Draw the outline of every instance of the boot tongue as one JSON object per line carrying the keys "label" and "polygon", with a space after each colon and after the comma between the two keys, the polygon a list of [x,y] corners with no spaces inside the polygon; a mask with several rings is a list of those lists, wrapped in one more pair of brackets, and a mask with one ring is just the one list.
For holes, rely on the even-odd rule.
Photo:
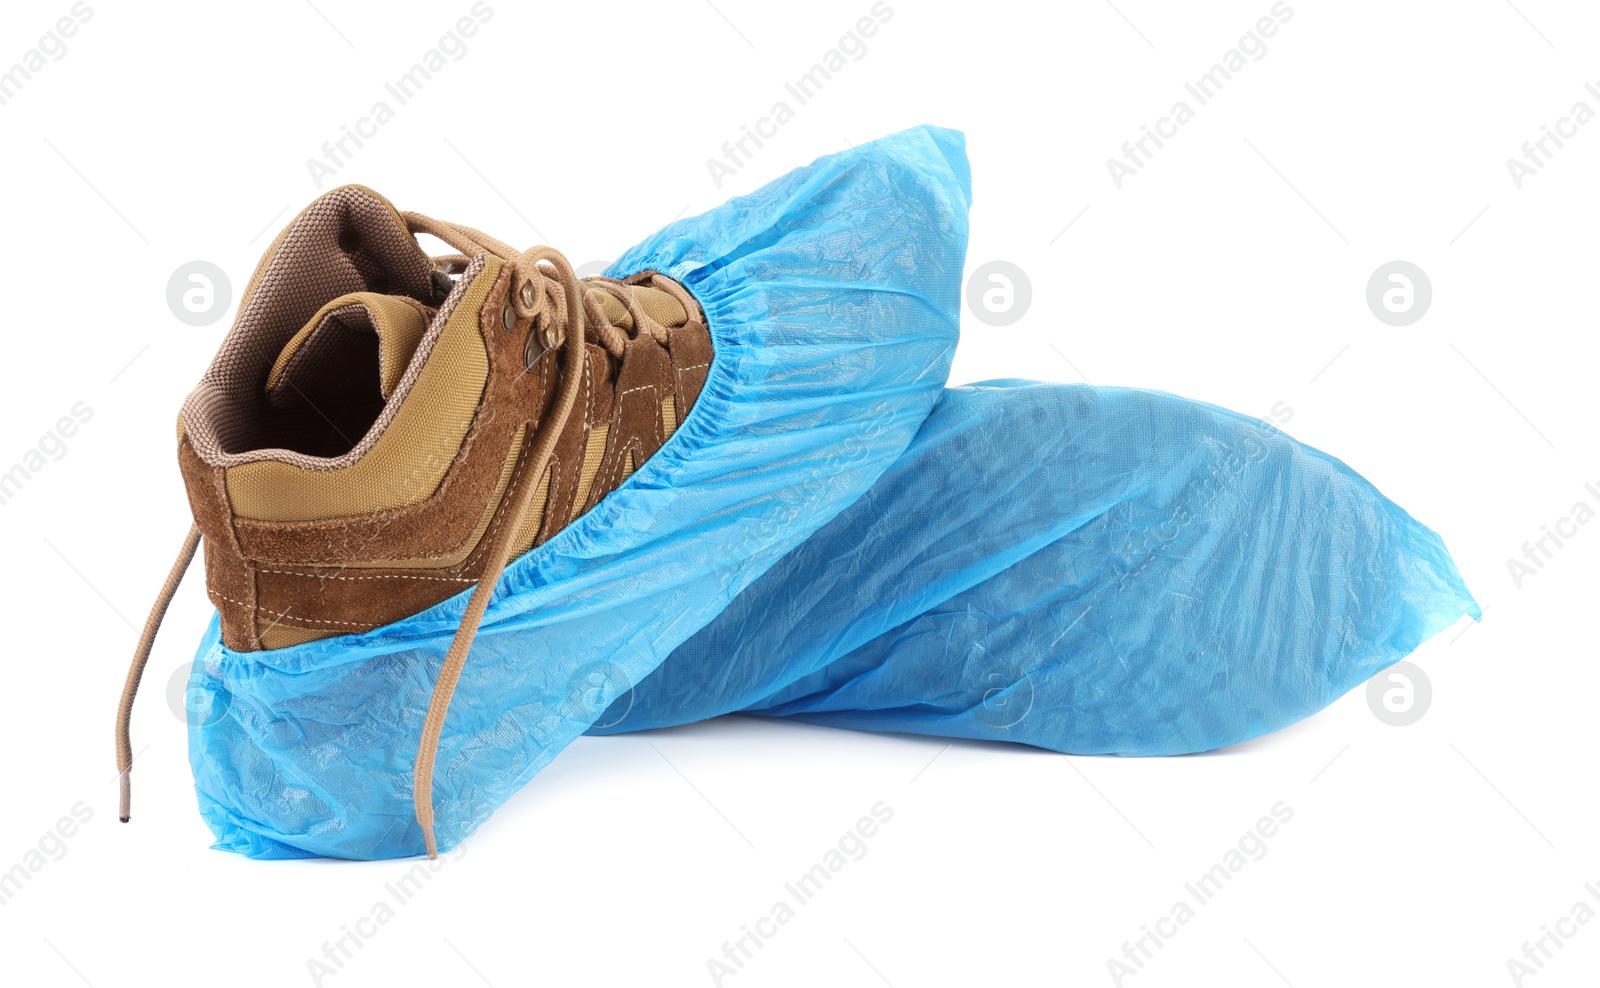
{"label": "boot tongue", "polygon": [[298,392],[304,397],[310,384],[320,391],[331,372],[354,384],[359,376],[376,368],[378,389],[384,401],[392,397],[432,319],[434,310],[408,297],[357,291],[337,298],[321,308],[283,347],[268,375],[265,387],[268,398],[275,403]]}

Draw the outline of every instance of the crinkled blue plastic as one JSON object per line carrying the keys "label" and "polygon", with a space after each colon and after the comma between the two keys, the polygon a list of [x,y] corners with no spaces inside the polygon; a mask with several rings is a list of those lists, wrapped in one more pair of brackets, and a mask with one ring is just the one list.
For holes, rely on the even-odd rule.
{"label": "crinkled blue plastic", "polygon": [[[907,445],[941,392],[956,338],[971,185],[962,137],[958,132],[920,127],[823,159],[708,213],[674,223],[619,258],[611,272],[661,271],[686,285],[706,310],[716,353],[699,401],[666,445],[594,509],[505,570],[455,692],[438,754],[434,795],[439,848],[454,846],[627,691],[773,563],[862,494]],[[264,652],[233,653],[219,643],[215,621],[201,645],[192,681],[191,757],[201,811],[222,848],[258,857],[329,856],[366,859],[420,854],[424,840],[413,818],[412,767],[433,684],[467,600],[467,593],[376,631]]]}
{"label": "crinkled blue plastic", "polygon": [[1285,436],[1274,425],[1213,406],[1151,391],[1012,381],[948,389],[906,452],[862,498],[772,568],[600,719],[592,732],[606,734],[685,723],[740,710],[848,728],[1018,742],[1069,753],[1174,754],[1213,749],[1282,728],[1321,709],[1460,618],[1480,614],[1439,537],[1386,498],[1342,462]]}

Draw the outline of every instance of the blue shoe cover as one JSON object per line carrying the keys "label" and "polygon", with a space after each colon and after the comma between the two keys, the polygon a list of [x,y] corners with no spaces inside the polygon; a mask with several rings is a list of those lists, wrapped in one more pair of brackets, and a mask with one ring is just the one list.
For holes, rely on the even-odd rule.
{"label": "blue shoe cover", "polygon": [[1079,385],[995,382],[947,391],[905,454],[866,495],[772,568],[600,719],[591,733],[612,733],[685,723],[740,710],[856,729],[1018,742],[1068,753],[1175,754],[1208,750],[1277,730],[1323,708],[1465,614],[1479,614],[1441,540],[1342,463],[1253,418],[1161,393]]}
{"label": "blue shoe cover", "polygon": [[[685,284],[705,309],[716,352],[708,380],[692,411],[664,447],[589,513],[505,569],[449,709],[435,771],[436,833],[441,850],[455,845],[592,723],[615,697],[640,680],[773,563],[861,495],[904,450],[941,392],[955,345],[971,186],[963,140],[958,132],[919,127],[821,160],[703,215],[676,222],[626,253],[611,271],[657,270]],[[220,645],[215,621],[201,644],[191,682],[190,754],[201,812],[222,848],[257,857],[391,858],[424,852],[412,801],[412,767],[433,683],[468,599],[465,592],[420,614],[367,633],[241,654]]]}

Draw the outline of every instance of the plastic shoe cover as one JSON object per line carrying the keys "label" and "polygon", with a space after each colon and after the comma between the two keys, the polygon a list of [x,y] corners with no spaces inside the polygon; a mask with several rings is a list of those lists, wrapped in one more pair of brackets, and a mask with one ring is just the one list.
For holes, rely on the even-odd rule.
{"label": "plastic shoe cover", "polygon": [[[434,775],[439,848],[455,845],[592,723],[614,697],[639,681],[767,568],[863,493],[906,447],[941,392],[956,338],[970,186],[962,136],[950,131],[919,127],[821,160],[699,217],[677,221],[620,258],[612,271],[655,269],[687,286],[707,312],[715,359],[699,401],[665,446],[589,513],[505,569],[450,707]],[[423,853],[412,797],[412,764],[434,680],[467,600],[466,592],[414,616],[367,633],[242,654],[222,647],[214,623],[201,644],[191,682],[190,754],[201,811],[222,848],[258,857],[329,856],[370,859]]]}
{"label": "plastic shoe cover", "polygon": [[905,454],[864,497],[775,566],[597,722],[596,734],[685,723],[738,710],[859,729],[1019,742],[1068,753],[1175,754],[1212,749],[1276,730],[1314,713],[1467,614],[1480,615],[1440,539],[1338,460],[1294,441],[1263,421],[1162,393],[1078,385],[996,382],[948,390]]}

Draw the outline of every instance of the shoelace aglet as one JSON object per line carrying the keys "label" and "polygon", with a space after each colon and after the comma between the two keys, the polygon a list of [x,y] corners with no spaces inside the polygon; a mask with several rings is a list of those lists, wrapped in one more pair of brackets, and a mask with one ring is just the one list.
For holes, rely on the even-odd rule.
{"label": "shoelace aglet", "polygon": [[131,774],[128,770],[120,773],[119,778],[120,795],[119,800],[119,818],[122,823],[127,823],[130,819],[131,793]]}

